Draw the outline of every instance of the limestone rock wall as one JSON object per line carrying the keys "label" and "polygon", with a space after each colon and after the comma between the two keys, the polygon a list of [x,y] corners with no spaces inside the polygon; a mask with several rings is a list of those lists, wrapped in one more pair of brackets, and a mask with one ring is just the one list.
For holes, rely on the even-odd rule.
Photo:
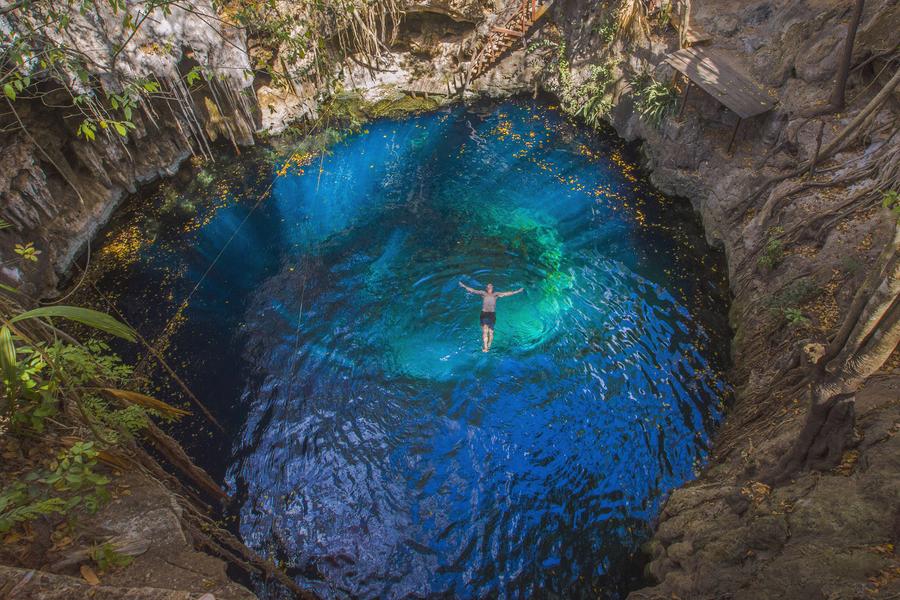
{"label": "limestone rock wall", "polygon": [[[255,101],[244,92],[252,86],[244,33],[222,26],[218,21],[196,18],[196,13],[215,14],[209,1],[192,2],[194,13],[175,7],[166,17],[147,19],[121,53],[115,53],[128,34],[106,3],[98,3],[98,12],[76,16],[61,36],[90,57],[89,74],[101,83],[101,93],[121,93],[122,80],[115,72],[157,81],[161,92],[134,112],[135,128],[123,139],[109,129],[99,129],[95,142],[75,136],[83,116],[64,107],[72,102],[64,90],[44,97],[43,101],[20,99],[13,103],[15,120],[3,124],[14,131],[4,139],[0,173],[0,217],[12,226],[0,232],[0,279],[35,297],[53,291],[59,279],[124,196],[142,183],[173,172],[188,155],[209,156],[215,140],[228,140],[232,145],[252,144],[257,119]],[[30,242],[42,253],[38,264],[19,260],[13,246]],[[190,90],[183,80],[184,75],[196,65],[206,76]],[[76,81],[73,85],[75,92],[85,92]]]}
{"label": "limestone rock wall", "polygon": [[[736,117],[711,98],[696,90],[682,113],[669,116],[658,128],[635,113],[630,79],[647,71],[663,82],[674,77],[662,58],[678,46],[673,28],[654,24],[651,36],[607,45],[600,33],[616,4],[581,0],[557,0],[546,23],[522,45],[471,86],[469,96],[503,96],[542,88],[562,95],[564,85],[578,85],[590,78],[593,68],[611,59],[615,65],[608,120],[625,139],[640,140],[655,183],[664,191],[689,198],[703,219],[708,238],[725,249],[734,299],[731,313],[734,399],[709,464],[697,480],[674,492],[663,509],[655,538],[646,546],[656,587],[634,593],[633,598],[846,598],[900,594],[899,561],[893,548],[900,540],[900,466],[897,449],[899,381],[897,356],[856,394],[857,442],[834,472],[798,474],[792,483],[772,490],[756,479],[787,450],[804,420],[806,405],[802,395],[787,394],[780,376],[806,343],[825,340],[837,326],[869,266],[897,225],[877,203],[838,219],[825,218],[855,193],[874,184],[870,161],[896,140],[896,103],[868,125],[867,133],[822,166],[812,186],[788,180],[775,187],[781,198],[755,193],[763,179],[782,174],[814,153],[819,121],[803,116],[804,110],[827,98],[850,8],[844,0],[692,0],[690,21],[780,99],[776,110],[743,124],[732,156],[725,151]],[[157,121],[140,116],[126,144],[91,144],[72,136],[76,125],[61,114],[24,103],[19,109],[29,131],[9,139],[0,158],[0,216],[15,226],[0,233],[3,278],[34,292],[46,291],[126,193],[144,181],[166,174],[191,153],[202,154],[213,136],[247,144],[256,125],[276,132],[296,119],[315,118],[320,98],[313,82],[300,82],[290,91],[257,86],[261,122],[237,93],[249,85],[242,70],[225,69],[234,61],[245,65],[239,34],[228,43],[182,13],[173,12],[172,19],[147,35],[177,41],[161,59],[150,38],[123,58],[133,70],[168,79],[198,63],[221,69],[225,84],[198,97],[170,83],[168,90],[196,106],[197,123],[165,105],[156,106]],[[466,48],[503,3],[455,1],[409,3],[410,18],[394,46],[372,70],[350,60],[339,66],[343,87],[372,101],[392,97],[417,80],[444,77],[466,57]],[[823,144],[832,139],[858,112],[893,67],[877,57],[900,42],[900,10],[895,0],[868,0],[854,56],[859,67],[851,77],[848,110],[824,117]],[[12,245],[31,240],[45,253],[36,273],[14,261]],[[765,267],[758,258],[775,230],[788,238],[776,265]],[[565,42],[570,81],[561,81],[555,51],[539,43],[551,39]],[[799,309],[808,322],[794,327],[784,318],[784,308]],[[104,54],[96,23],[83,35]]]}
{"label": "limestone rock wall", "polygon": [[[702,218],[708,238],[726,250],[733,301],[731,313],[734,398],[707,468],[691,483],[672,493],[661,515],[656,536],[647,547],[655,587],[632,594],[632,598],[853,598],[876,592],[900,591],[895,572],[900,563],[892,545],[900,541],[900,468],[895,441],[900,380],[898,354],[856,394],[856,442],[832,473],[798,473],[791,484],[772,489],[756,480],[789,449],[803,423],[809,403],[802,391],[791,393],[780,377],[798,358],[805,343],[826,341],[839,324],[874,258],[892,238],[897,219],[879,207],[878,172],[871,163],[897,142],[897,103],[888,107],[844,150],[820,166],[815,182],[789,180],[775,186],[773,193],[756,193],[765,179],[783,174],[815,153],[818,124],[823,123],[823,145],[845,127],[892,74],[897,65],[877,59],[900,38],[897,2],[867,1],[854,54],[855,65],[871,59],[851,75],[846,111],[815,119],[803,114],[828,98],[852,3],[830,0],[692,1],[690,23],[710,35],[709,45],[724,52],[779,98],[777,109],[743,124],[731,156],[726,147],[737,117],[695,87],[683,113],[670,115],[659,128],[649,124],[636,113],[630,81],[638,72],[652,73],[658,81],[673,81],[674,71],[662,62],[665,55],[679,47],[672,28],[651,23],[652,36],[610,46],[600,39],[600,26],[611,17],[610,6],[579,0],[556,1],[551,23],[536,36],[565,41],[573,85],[589,80],[592,68],[612,59],[616,66],[608,121],[625,139],[640,140],[654,182],[661,190],[689,198]],[[561,95],[564,91],[553,51],[537,51],[544,63],[536,77],[538,85]],[[517,65],[540,63],[521,50],[506,57],[494,77],[535,76]],[[774,236],[785,240],[773,267],[765,266],[759,259]],[[855,192],[871,190],[857,210],[834,217]],[[795,308],[809,321],[794,326],[785,318],[785,308]]]}

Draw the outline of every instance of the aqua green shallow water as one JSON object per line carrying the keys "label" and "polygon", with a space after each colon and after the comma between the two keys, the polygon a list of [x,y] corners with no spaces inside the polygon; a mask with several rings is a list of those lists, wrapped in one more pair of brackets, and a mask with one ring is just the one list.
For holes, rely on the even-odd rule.
{"label": "aqua green shallow water", "polygon": [[[304,584],[329,597],[395,598],[408,597],[616,597],[632,586],[641,563],[634,556],[666,492],[690,478],[702,462],[726,392],[721,375],[727,333],[721,258],[704,246],[698,226],[683,204],[656,194],[637,170],[627,149],[611,135],[587,134],[545,104],[519,101],[376,122],[334,146],[327,155],[268,166],[256,156],[218,166],[220,179],[206,192],[194,183],[179,197],[192,203],[191,212],[180,215],[158,209],[160,192],[121,218],[108,234],[100,283],[148,337],[160,340],[189,374],[190,383],[230,430],[230,436],[186,437],[195,455],[235,490],[239,530],[248,544],[283,561]],[[524,294],[499,300],[494,348],[487,356],[480,351],[479,302],[457,287],[460,280],[472,286],[525,287]],[[190,303],[166,331],[165,324],[196,285]],[[269,182],[273,193],[250,211]]]}

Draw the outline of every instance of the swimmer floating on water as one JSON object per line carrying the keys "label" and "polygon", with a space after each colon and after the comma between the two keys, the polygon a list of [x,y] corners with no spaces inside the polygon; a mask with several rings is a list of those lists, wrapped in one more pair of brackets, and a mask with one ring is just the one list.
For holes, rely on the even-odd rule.
{"label": "swimmer floating on water", "polygon": [[495,292],[492,283],[488,283],[484,291],[474,289],[466,285],[460,281],[459,285],[470,293],[482,296],[483,299],[482,310],[480,317],[482,332],[483,345],[482,352],[489,352],[493,339],[494,327],[496,320],[496,302],[498,298],[510,296],[520,293],[525,288],[520,288],[514,291],[504,292]]}

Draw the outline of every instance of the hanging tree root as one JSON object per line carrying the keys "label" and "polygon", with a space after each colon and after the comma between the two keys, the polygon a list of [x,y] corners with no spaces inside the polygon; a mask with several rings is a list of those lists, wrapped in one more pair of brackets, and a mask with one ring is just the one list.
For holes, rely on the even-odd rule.
{"label": "hanging tree root", "polygon": [[203,469],[194,464],[177,441],[164,432],[154,423],[150,422],[145,432],[148,440],[156,450],[160,452],[166,460],[176,468],[202,491],[223,502],[228,500],[228,496]]}
{"label": "hanging tree root", "polygon": [[[844,202],[800,222],[774,238],[786,245],[807,239],[811,239],[821,245],[837,223],[853,216],[878,207],[883,191],[900,188],[900,148],[893,141],[897,134],[895,129],[875,152],[870,165],[850,171],[840,178],[828,181],[818,181],[806,180],[791,189],[776,196],[779,202],[810,188],[827,188],[847,186],[862,180],[871,179],[872,183],[861,189],[856,191]],[[757,261],[764,248],[765,242],[761,241],[742,258],[738,271],[750,272],[749,265]],[[751,281],[747,279],[736,284],[736,293],[740,294]]]}
{"label": "hanging tree root", "polygon": [[204,515],[188,507],[184,517],[190,533],[200,545],[251,575],[261,574],[268,578],[276,581],[294,594],[295,598],[303,600],[315,600],[316,596],[298,586],[286,573],[271,562],[261,557],[245,545],[230,532],[220,527],[213,521]]}
{"label": "hanging tree root", "polygon": [[[145,474],[154,479],[173,494],[178,504],[183,510],[181,517],[182,524],[198,549],[205,550],[217,556],[251,576],[261,576],[278,582],[293,594],[295,598],[314,600],[316,596],[298,586],[285,572],[270,561],[263,558],[250,549],[239,539],[207,516],[211,509],[191,488],[169,474],[153,457],[135,443],[131,448],[134,461],[143,468]],[[192,471],[202,473],[204,477],[212,481],[204,471],[191,463]],[[196,485],[198,481],[192,476],[189,480]]]}
{"label": "hanging tree root", "polygon": [[[818,154],[817,161],[824,161],[841,150],[852,140],[854,135],[866,124],[891,97],[894,90],[900,82],[900,69],[898,69],[890,80],[886,83],[875,97],[859,112],[849,124],[822,148]],[[811,159],[799,164],[793,171],[768,179],[754,192],[749,196],[746,202],[751,204],[774,185],[791,178],[797,177],[808,171],[811,165]],[[780,199],[780,195],[774,194],[769,197],[757,216],[758,222],[765,223],[770,217],[775,205]]]}

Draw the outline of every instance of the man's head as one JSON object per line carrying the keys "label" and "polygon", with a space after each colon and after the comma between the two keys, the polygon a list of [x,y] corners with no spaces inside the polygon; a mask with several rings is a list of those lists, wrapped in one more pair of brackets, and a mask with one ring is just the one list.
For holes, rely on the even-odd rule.
{"label": "man's head", "polygon": [[486,287],[486,291],[490,293],[493,292],[493,285],[492,283],[488,283]]}

